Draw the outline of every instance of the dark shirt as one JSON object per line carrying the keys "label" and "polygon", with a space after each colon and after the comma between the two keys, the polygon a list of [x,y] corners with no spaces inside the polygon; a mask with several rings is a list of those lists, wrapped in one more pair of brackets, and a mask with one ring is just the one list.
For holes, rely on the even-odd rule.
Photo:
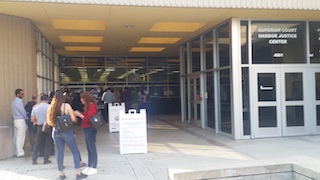
{"label": "dark shirt", "polygon": [[24,107],[27,113],[28,118],[29,118],[27,122],[28,122],[28,126],[32,126],[33,124],[31,121],[31,117],[30,119],[33,106],[37,103],[34,101],[30,101],[24,106],[26,107]]}
{"label": "dark shirt", "polygon": [[129,91],[123,91],[120,96],[121,101],[124,102],[131,102],[131,92]]}

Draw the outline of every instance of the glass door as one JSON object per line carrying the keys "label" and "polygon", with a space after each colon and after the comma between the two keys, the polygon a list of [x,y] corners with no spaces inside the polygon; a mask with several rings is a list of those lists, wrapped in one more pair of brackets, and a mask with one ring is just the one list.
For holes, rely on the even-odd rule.
{"label": "glass door", "polygon": [[190,123],[197,126],[201,127],[201,123],[200,104],[201,100],[200,95],[200,77],[197,75],[198,76],[190,77],[190,102],[191,112]]}
{"label": "glass door", "polygon": [[310,109],[312,109],[314,113],[313,112],[311,117],[314,118],[315,116],[315,120],[310,124],[312,124],[311,127],[314,128],[315,126],[315,134],[320,134],[320,68],[314,68],[310,71],[311,75],[311,88],[311,98],[314,103]]}
{"label": "glass door", "polygon": [[302,68],[297,69],[291,68],[283,68],[281,71],[281,100],[282,123],[283,125],[283,136],[287,136],[300,135],[307,134],[307,131],[305,119],[306,114],[305,101],[304,89],[306,80],[304,80],[305,72],[304,74]]}
{"label": "glass door", "polygon": [[252,134],[253,138],[260,137],[272,137],[281,136],[281,125],[280,93],[279,89],[280,85],[279,70],[275,69],[253,69],[252,85],[252,98],[253,102],[252,118],[253,122],[252,123],[254,132]]}
{"label": "glass door", "polygon": [[252,85],[253,84],[252,90],[253,94],[252,99],[253,100],[252,113],[254,130],[253,137],[271,137],[286,136],[306,134],[307,132],[305,121],[305,110],[304,81],[305,83],[303,70],[299,69],[288,68],[256,69],[253,69]]}

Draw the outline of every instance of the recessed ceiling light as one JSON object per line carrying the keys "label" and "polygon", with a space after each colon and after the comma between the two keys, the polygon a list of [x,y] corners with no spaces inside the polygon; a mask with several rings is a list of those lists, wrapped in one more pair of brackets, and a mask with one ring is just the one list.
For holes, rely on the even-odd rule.
{"label": "recessed ceiling light", "polygon": [[103,41],[103,37],[101,36],[60,36],[61,43],[62,42],[75,42],[92,43],[101,43]]}
{"label": "recessed ceiling light", "polygon": [[65,50],[68,51],[100,51],[101,48],[100,47],[92,46],[65,46]]}
{"label": "recessed ceiling light", "polygon": [[199,29],[205,25],[205,23],[197,22],[158,22],[154,24],[154,26],[149,30],[152,32],[194,32]]}
{"label": "recessed ceiling light", "polygon": [[182,38],[174,37],[143,37],[137,42],[142,44],[144,43],[145,44],[173,44],[180,40]]}
{"label": "recessed ceiling light", "polygon": [[119,39],[118,42],[123,42],[124,40],[123,39]]}
{"label": "recessed ceiling light", "polygon": [[130,50],[130,52],[160,52],[164,50],[166,48],[164,47],[132,47]]}

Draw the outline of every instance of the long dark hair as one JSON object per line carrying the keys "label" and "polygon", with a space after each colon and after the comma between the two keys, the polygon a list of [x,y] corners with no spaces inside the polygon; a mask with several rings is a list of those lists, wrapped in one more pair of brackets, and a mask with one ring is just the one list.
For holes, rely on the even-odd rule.
{"label": "long dark hair", "polygon": [[61,107],[62,105],[65,101],[65,97],[61,91],[59,91],[54,94],[56,95],[54,95],[51,103],[47,113],[47,119],[48,125],[53,126],[55,126],[57,120],[57,116],[61,115]]}
{"label": "long dark hair", "polygon": [[91,92],[87,92],[89,91],[81,93],[80,97],[83,99],[84,99],[85,103],[84,106],[84,111],[85,113],[88,109],[91,102],[92,103],[96,105],[97,105],[96,101],[94,97]]}

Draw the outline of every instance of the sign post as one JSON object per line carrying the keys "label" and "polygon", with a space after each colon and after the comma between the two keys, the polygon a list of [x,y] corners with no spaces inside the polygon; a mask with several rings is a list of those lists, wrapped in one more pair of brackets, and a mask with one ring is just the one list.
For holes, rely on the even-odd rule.
{"label": "sign post", "polygon": [[145,109],[141,109],[139,114],[134,109],[130,109],[128,113],[124,113],[126,112],[124,110],[120,110],[119,115],[119,127],[120,129],[119,134],[120,150],[120,154],[141,153],[147,153],[147,140],[146,119],[146,111]]}

